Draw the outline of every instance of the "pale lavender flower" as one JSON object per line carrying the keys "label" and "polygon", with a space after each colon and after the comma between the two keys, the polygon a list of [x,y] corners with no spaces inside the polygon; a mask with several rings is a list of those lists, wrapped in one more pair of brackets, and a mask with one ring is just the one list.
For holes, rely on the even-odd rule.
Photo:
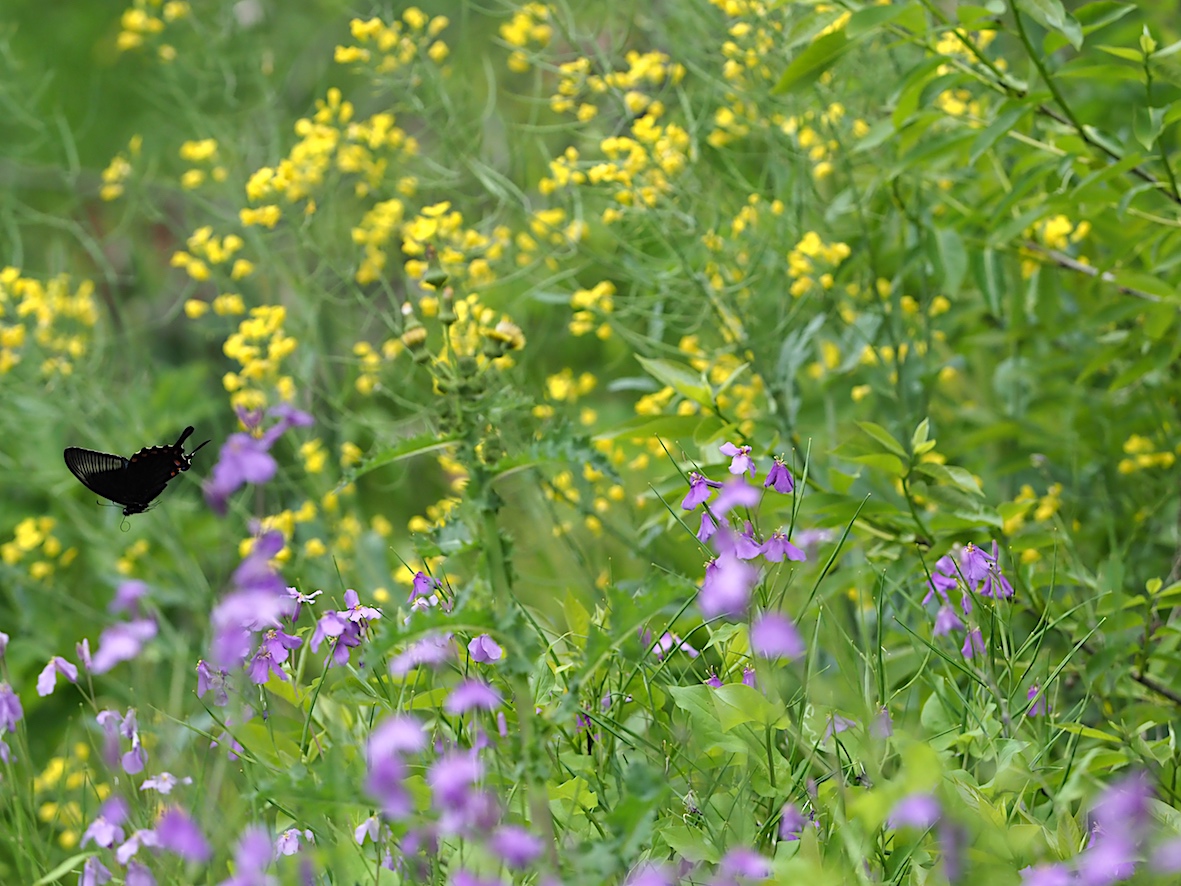
{"label": "pale lavender flower", "polygon": [[924,829],[933,826],[941,817],[940,805],[937,799],[929,794],[916,793],[907,796],[896,803],[889,816],[887,826],[894,829],[908,827]]}
{"label": "pale lavender flower", "polygon": [[459,715],[473,709],[479,709],[492,710],[500,705],[502,701],[501,695],[493,688],[487,684],[477,679],[468,679],[455,687],[444,702],[444,709],[448,714]]}
{"label": "pale lavender flower", "polygon": [[959,619],[954,610],[950,605],[945,604],[941,606],[937,612],[933,630],[933,636],[937,637],[945,635],[954,630],[963,630],[965,627],[964,623]]}
{"label": "pale lavender flower", "polygon": [[84,848],[90,840],[102,848],[110,848],[116,843],[123,842],[124,832],[121,826],[126,819],[129,810],[126,802],[120,797],[116,796],[110,798],[102,804],[95,818],[85,831],[79,845]]}
{"label": "pale lavender flower", "polygon": [[750,560],[762,555],[762,545],[755,540],[753,528],[747,520],[743,532],[733,538],[733,554],[743,560]]}
{"label": "pale lavender flower", "polygon": [[251,826],[243,835],[235,851],[234,876],[221,882],[217,886],[269,886],[277,881],[265,873],[272,860],[272,841],[266,829],[260,826]]}
{"label": "pale lavender flower", "polygon": [[149,586],[143,581],[132,579],[121,582],[117,587],[115,596],[107,609],[110,613],[128,612],[139,614],[139,601],[149,595]]}
{"label": "pale lavender flower", "polygon": [[261,484],[269,482],[277,472],[277,463],[269,453],[270,443],[246,433],[239,432],[231,435],[221,447],[218,460],[204,486],[204,492],[207,503],[217,514],[225,516],[229,496],[246,483]]}
{"label": "pale lavender flower", "polygon": [[1181,838],[1173,837],[1155,847],[1149,859],[1149,867],[1158,873],[1175,874],[1181,872]]}
{"label": "pale lavender flower", "polygon": [[719,493],[716,501],[711,508],[716,517],[721,518],[737,507],[753,507],[759,503],[762,493],[759,488],[750,484],[743,478],[736,478],[725,484]]}
{"label": "pale lavender flower", "polygon": [[782,529],[776,529],[763,545],[761,549],[761,554],[767,561],[778,563],[786,559],[790,561],[806,561],[806,554],[792,543]]}
{"label": "pale lavender flower", "polygon": [[274,444],[280,436],[292,427],[311,427],[315,422],[311,415],[286,403],[281,403],[268,410],[267,414],[280,420],[265,432],[262,438],[268,449]]}
{"label": "pale lavender flower", "polygon": [[710,881],[711,886],[736,886],[741,882],[767,879],[771,873],[771,862],[751,848],[738,847],[726,853],[719,862],[717,875]]}
{"label": "pale lavender flower", "polygon": [[892,718],[887,708],[882,705],[870,725],[870,731],[875,737],[883,739],[890,737],[893,733],[893,727]]}
{"label": "pale lavender flower", "polygon": [[83,638],[80,642],[76,644],[76,650],[80,663],[85,670],[92,671],[92,659],[89,646],[89,642],[87,638]]}
{"label": "pale lavender flower", "polygon": [[141,651],[144,644],[156,636],[157,630],[156,621],[149,619],[142,619],[114,625],[103,631],[99,641],[99,647],[92,658],[91,673],[101,674],[110,670],[118,664],[135,658]]}
{"label": "pale lavender flower", "polygon": [[773,464],[764,482],[764,488],[773,488],[781,494],[789,494],[793,492],[794,482],[790,472],[781,458],[775,457]]}
{"label": "pale lavender flower", "polygon": [[965,659],[970,660],[976,655],[985,653],[985,646],[980,628],[972,628],[967,633],[965,641],[961,649],[961,653]]}
{"label": "pale lavender flower", "polygon": [[36,686],[38,695],[42,697],[48,696],[54,691],[57,675],[62,674],[70,683],[76,683],[78,670],[76,666],[59,656],[54,656],[39,675]]}
{"label": "pale lavender flower", "polygon": [[1071,886],[1076,882],[1071,872],[1067,866],[1061,863],[1046,863],[1024,868],[1019,871],[1022,878],[1021,882],[1022,886]]}
{"label": "pale lavender flower", "polygon": [[192,777],[187,776],[183,778],[178,779],[169,772],[162,772],[158,775],[147,779],[140,785],[140,790],[154,790],[163,795],[169,795],[177,784],[191,785],[193,781]]}
{"label": "pale lavender flower", "polygon": [[226,689],[226,682],[228,678],[227,671],[220,669],[211,669],[202,658],[196,667],[198,678],[197,696],[202,697],[208,691],[212,690],[214,694],[214,705],[219,706],[224,706],[228,704],[228,693]]}
{"label": "pale lavender flower", "polygon": [[10,638],[8,634],[0,631],[0,660],[4,657]]}
{"label": "pale lavender flower", "polygon": [[683,510],[692,510],[709,499],[713,489],[722,487],[721,483],[711,480],[694,470],[689,476],[690,482],[689,490],[681,504]]}
{"label": "pale lavender flower", "polygon": [[489,841],[488,846],[492,853],[499,857],[504,864],[511,868],[523,869],[540,856],[543,850],[543,844],[540,838],[521,827],[514,825],[508,825],[498,828]]}
{"label": "pale lavender flower", "polygon": [[743,685],[753,688],[757,687],[757,671],[751,666],[748,665],[744,667],[741,681]]}
{"label": "pale lavender flower", "polygon": [[361,604],[358,593],[352,589],[346,589],[344,596],[346,607],[340,614],[351,622],[359,623],[363,626],[370,620],[381,618],[381,611],[373,607]]}
{"label": "pale lavender flower", "polygon": [[488,664],[499,660],[503,654],[502,648],[487,634],[481,634],[469,641],[467,648],[471,659],[477,663]]}
{"label": "pale lavender flower", "polygon": [[467,813],[475,784],[483,777],[483,766],[475,751],[452,751],[436,759],[431,765],[426,776],[426,780],[432,791],[432,805],[440,812]]}
{"label": "pale lavender flower", "polygon": [[630,872],[624,882],[624,886],[674,886],[680,880],[668,865],[660,863],[644,862]]}
{"label": "pale lavender flower", "polygon": [[356,843],[363,846],[367,838],[375,844],[378,843],[381,826],[380,822],[377,816],[370,816],[361,823],[354,831],[354,838]]}
{"label": "pale lavender flower", "polygon": [[699,541],[703,543],[707,541],[718,531],[718,527],[708,510],[702,511],[700,526],[698,531],[695,536]]}
{"label": "pale lavender flower", "polygon": [[721,679],[715,671],[711,670],[708,677],[703,683],[713,688],[720,688],[724,685]]}
{"label": "pale lavender flower", "polygon": [[403,676],[420,665],[435,667],[442,664],[452,657],[454,649],[450,633],[430,635],[412,643],[403,651],[392,659],[389,668],[392,675]]}
{"label": "pale lavender flower", "polygon": [[1008,598],[1014,596],[1014,590],[1002,573],[999,564],[999,547],[997,542],[993,539],[991,556],[986,556],[988,564],[988,573],[985,579],[984,585],[980,592],[982,597]]}
{"label": "pale lavender flower", "polygon": [[756,469],[751,454],[751,447],[746,445],[739,447],[727,441],[719,447],[722,454],[732,457],[729,469],[730,473],[737,475],[748,473],[753,477]]}
{"label": "pale lavender flower", "polygon": [[724,616],[741,619],[749,604],[751,591],[758,579],[758,571],[731,553],[724,553],[707,564],[698,602],[703,615],[708,619]]}
{"label": "pale lavender flower", "polygon": [[957,568],[955,562],[950,555],[945,555],[937,560],[928,582],[928,592],[921,602],[925,605],[938,595],[945,603],[949,602],[947,592],[956,587]]}
{"label": "pale lavender flower", "polygon": [[1029,716],[1040,716],[1046,712],[1047,707],[1044,695],[1039,684],[1033,683],[1027,693],[1027,700],[1032,702],[1028,710]]}
{"label": "pale lavender flower", "polygon": [[825,528],[812,528],[810,529],[803,529],[796,533],[795,540],[799,547],[805,554],[805,559],[815,556],[820,545],[830,542],[834,537],[833,530]]}
{"label": "pale lavender flower", "polygon": [[428,597],[435,591],[441,588],[440,582],[420,571],[415,573],[412,582],[412,589],[409,597],[408,602],[414,602],[417,598],[424,597]]}
{"label": "pale lavender flower", "polygon": [[127,866],[124,876],[124,886],[156,886],[156,881],[154,876],[148,868],[136,861],[131,861]]}
{"label": "pale lavender flower", "polygon": [[409,714],[398,714],[386,718],[370,735],[367,746],[370,759],[372,760],[395,754],[415,753],[424,750],[427,745],[427,736],[420,721]]}
{"label": "pale lavender flower", "polygon": [[826,741],[830,738],[839,733],[848,730],[856,725],[855,721],[835,713],[831,713],[828,718],[825,731],[821,740]]}
{"label": "pale lavender flower", "polygon": [[282,832],[276,839],[274,849],[275,857],[296,855],[299,851],[301,838],[310,843],[314,843],[314,833],[309,829],[302,830],[292,827]]}
{"label": "pale lavender flower", "polygon": [[7,682],[0,682],[0,731],[15,732],[17,723],[23,718],[23,710],[19,699]]}
{"label": "pale lavender flower", "polygon": [[671,651],[678,650],[685,652],[691,659],[699,656],[699,651],[686,641],[682,640],[677,634],[666,631],[653,646],[651,652],[655,654],[658,660],[663,660]]}
{"label": "pale lavender flower", "polygon": [[970,542],[960,551],[960,569],[965,580],[972,589],[978,589],[979,584],[988,576],[990,565],[986,554],[979,548]]}
{"label": "pale lavender flower", "polygon": [[780,838],[785,841],[798,841],[801,837],[804,828],[809,820],[801,812],[795,804],[788,802],[781,808],[779,832]]}
{"label": "pale lavender flower", "polygon": [[751,625],[749,633],[751,648],[756,655],[768,659],[795,658],[803,654],[805,650],[804,644],[796,628],[789,618],[777,612],[767,612],[758,617]]}
{"label": "pale lavender flower", "polygon": [[141,847],[154,848],[160,846],[156,832],[150,829],[138,829],[124,842],[115,850],[115,856],[118,863],[124,866],[136,855]]}
{"label": "pale lavender flower", "polygon": [[101,862],[97,857],[92,855],[86,859],[77,886],[102,886],[111,880],[113,874]]}

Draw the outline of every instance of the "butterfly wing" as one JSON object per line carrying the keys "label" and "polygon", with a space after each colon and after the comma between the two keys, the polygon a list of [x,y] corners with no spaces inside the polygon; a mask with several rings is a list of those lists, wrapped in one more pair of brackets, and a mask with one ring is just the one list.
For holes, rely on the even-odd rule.
{"label": "butterfly wing", "polygon": [[66,465],[80,482],[94,493],[129,508],[139,503],[128,498],[127,492],[126,475],[129,462],[123,457],[106,453],[72,447],[64,450],[64,457]]}

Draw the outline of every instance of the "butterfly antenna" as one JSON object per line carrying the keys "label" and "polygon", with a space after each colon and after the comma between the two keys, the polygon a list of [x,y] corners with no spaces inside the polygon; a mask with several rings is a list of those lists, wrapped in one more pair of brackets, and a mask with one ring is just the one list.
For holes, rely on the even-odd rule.
{"label": "butterfly antenna", "polygon": [[194,426],[188,426],[182,433],[174,445],[176,447],[180,447],[187,438],[194,433]]}
{"label": "butterfly antenna", "polygon": [[204,446],[211,441],[207,439],[191,451],[188,455],[190,459],[194,455]]}

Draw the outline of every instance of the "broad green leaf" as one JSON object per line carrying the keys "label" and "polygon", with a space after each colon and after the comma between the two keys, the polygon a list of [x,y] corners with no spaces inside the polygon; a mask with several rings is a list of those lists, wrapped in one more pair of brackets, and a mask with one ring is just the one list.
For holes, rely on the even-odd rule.
{"label": "broad green leaf", "polygon": [[1075,18],[1067,12],[1060,0],[1016,0],[1015,6],[1021,11],[1026,13],[1045,27],[1061,34],[1076,50],[1082,47],[1083,34],[1081,26]]}
{"label": "broad green leaf", "polygon": [[714,415],[663,415],[659,416],[638,416],[596,435],[595,440],[611,440],[619,438],[633,438],[647,439],[653,437],[659,437],[672,440],[694,437],[702,425],[722,427],[723,422]]}
{"label": "broad green leaf", "polygon": [[935,247],[935,259],[936,271],[941,278],[944,294],[951,296],[958,294],[967,270],[967,256],[963,242],[958,233],[953,228],[936,228],[933,232],[932,241]]}
{"label": "broad green leaf", "polygon": [[764,727],[785,728],[791,723],[785,706],[772,704],[764,695],[755,689],[742,683],[726,684],[712,691],[719,722],[725,731],[731,731],[738,726],[752,722]]}
{"label": "broad green leaf", "polygon": [[978,483],[971,473],[960,467],[942,465],[932,462],[916,464],[913,472],[925,475],[942,484],[953,486],[967,492],[978,495],[983,495]]}
{"label": "broad green leaf", "polygon": [[1133,133],[1139,143],[1147,150],[1151,150],[1162,131],[1165,108],[1158,108],[1138,106],[1133,109]]}
{"label": "broad green leaf", "polygon": [[1133,270],[1114,271],[1114,282],[1119,285],[1151,294],[1172,301],[1177,301],[1177,292],[1175,287],[1153,275]]}
{"label": "broad green leaf", "polygon": [[969,152],[969,165],[974,165],[979,158],[995,145],[997,141],[1006,135],[1024,116],[1032,111],[1032,107],[1026,102],[1009,101],[1004,104],[995,118],[975,139]]}
{"label": "broad green leaf", "polygon": [[881,470],[893,476],[900,477],[906,475],[906,465],[904,461],[892,454],[882,453],[875,453],[851,457],[851,461]]}
{"label": "broad green leaf", "polygon": [[1134,49],[1108,45],[1099,45],[1094,48],[1106,53],[1138,64],[1143,61],[1143,53],[1138,49]]}
{"label": "broad green leaf", "polygon": [[895,3],[889,5],[865,6],[851,16],[845,27],[845,31],[850,40],[855,40],[919,8],[917,4]]}
{"label": "broad green leaf", "polygon": [[708,841],[706,832],[679,824],[658,829],[657,833],[678,856],[694,864],[705,862],[713,864],[718,862],[721,856],[717,849]]}
{"label": "broad green leaf", "polygon": [[928,442],[929,436],[929,418],[924,418],[916,428],[912,435],[912,447],[916,448]]}
{"label": "broad green leaf", "polygon": [[867,421],[858,421],[857,424],[860,429],[874,439],[886,449],[904,460],[908,460],[909,456],[902,444],[883,427],[875,423]]}
{"label": "broad green leaf", "polygon": [[585,642],[590,626],[590,615],[581,602],[572,592],[568,591],[563,602],[563,608],[568,628],[574,636],[573,641],[576,646],[582,646]]}
{"label": "broad green leaf", "polygon": [[672,388],[682,396],[705,407],[711,407],[712,401],[709,386],[703,381],[701,374],[684,364],[669,360],[646,358],[636,354],[636,359],[647,372],[663,384]]}
{"label": "broad green leaf", "polygon": [[851,42],[843,27],[816,39],[794,58],[783,73],[772,92],[778,94],[805,87],[814,82],[849,48]]}

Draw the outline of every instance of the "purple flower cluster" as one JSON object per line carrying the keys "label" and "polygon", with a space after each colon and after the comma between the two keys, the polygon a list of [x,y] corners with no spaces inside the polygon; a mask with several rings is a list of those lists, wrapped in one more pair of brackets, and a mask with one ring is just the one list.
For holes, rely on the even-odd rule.
{"label": "purple flower cluster", "polygon": [[[956,612],[947,592],[960,587],[959,604],[964,616],[969,616],[973,610],[972,593],[985,598],[1008,598],[1014,596],[1013,588],[1001,571],[999,564],[999,545],[993,540],[991,556],[970,542],[960,550],[958,560],[949,554],[940,557],[928,579],[928,591],[922,601],[924,605],[939,597],[942,602],[935,616],[933,636],[938,637],[967,628]],[[974,627],[967,630],[961,653],[968,660],[985,653],[986,647],[980,628]]]}
{"label": "purple flower cluster", "polygon": [[317,620],[316,626],[309,644],[312,651],[316,653],[325,641],[332,641],[331,654],[328,660],[333,665],[340,666],[348,663],[351,649],[358,647],[361,643],[370,621],[381,618],[382,614],[380,610],[360,603],[359,596],[355,590],[347,589],[344,595],[346,608],[342,610],[329,610]]}
{"label": "purple flower cluster", "polygon": [[[282,404],[270,410],[268,414],[278,418],[278,422],[258,437],[250,432],[239,432],[231,435],[221,447],[219,457],[204,488],[206,500],[210,507],[220,515],[226,514],[228,497],[246,483],[257,484],[269,482],[277,470],[277,465],[269,451],[280,436],[293,427],[307,427],[314,423],[311,416],[287,404]],[[239,417],[250,430],[256,429],[262,420],[260,415],[242,413]]]}

